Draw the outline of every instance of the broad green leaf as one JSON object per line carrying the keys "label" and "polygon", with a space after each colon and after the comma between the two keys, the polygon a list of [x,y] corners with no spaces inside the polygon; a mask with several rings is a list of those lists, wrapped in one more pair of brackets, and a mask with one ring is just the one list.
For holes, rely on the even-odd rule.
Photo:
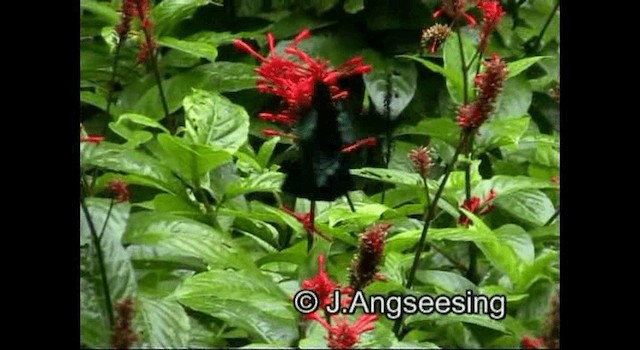
{"label": "broad green leaf", "polygon": [[504,244],[510,247],[522,262],[527,265],[533,264],[535,255],[533,243],[530,236],[524,229],[519,226],[511,224],[507,224],[494,230],[497,239]]}
{"label": "broad green leaf", "polygon": [[445,141],[450,144],[455,145],[460,139],[460,128],[453,119],[445,118],[428,118],[422,120],[414,126],[410,125],[403,125],[394,130],[394,136],[409,135],[424,135]]}
{"label": "broad green leaf", "polygon": [[410,326],[412,323],[428,321],[434,321],[439,325],[443,325],[460,322],[472,324],[491,329],[505,333],[509,333],[502,322],[492,319],[489,315],[483,314],[462,314],[458,315],[452,313],[443,315],[436,313],[431,314],[418,314],[407,317],[405,323]]}
{"label": "broad green leaf", "polygon": [[527,115],[532,101],[533,94],[530,83],[528,81],[523,75],[515,78],[507,80],[504,85],[504,87],[497,100],[494,114],[491,119],[505,118],[509,117]]}
{"label": "broad green leaf", "polygon": [[81,9],[88,11],[94,14],[99,18],[106,24],[112,25],[116,25],[120,21],[120,17],[117,11],[111,6],[107,5],[107,3],[90,0],[81,0],[80,5]]}
{"label": "broad green leaf", "polygon": [[516,291],[525,292],[535,283],[540,280],[547,280],[557,282],[559,273],[559,252],[552,250],[544,250],[535,260],[533,264],[525,267],[522,270],[519,278],[516,284]]}
{"label": "broad green leaf", "polygon": [[154,31],[157,35],[164,34],[169,32],[182,21],[192,16],[199,7],[214,3],[213,1],[209,0],[164,0],[152,9],[152,16],[154,20]]}
{"label": "broad green leaf", "polygon": [[512,118],[489,119],[489,121],[481,126],[477,136],[475,137],[474,141],[479,153],[498,147],[513,145],[518,143],[520,139],[528,129],[530,120],[530,116],[523,116],[525,117]]}
{"label": "broad green leaf", "polygon": [[256,157],[256,160],[263,169],[267,167],[272,156],[275,148],[279,141],[280,141],[280,137],[273,137],[262,144],[260,148]]}
{"label": "broad green leaf", "polygon": [[202,90],[194,90],[193,93],[185,98],[184,103],[186,123],[186,132],[187,138],[198,144],[211,145],[225,150],[232,154],[236,152],[247,140],[249,128],[249,117],[244,108],[233,103],[223,96],[216,93],[213,93]]}
{"label": "broad green leaf", "polygon": [[348,221],[350,223],[356,222],[360,225],[366,225],[378,221],[382,215],[382,214],[391,209],[384,205],[376,203],[370,203],[372,204],[357,205],[355,213],[347,206],[342,205],[338,206],[334,206],[317,217],[318,220],[323,221],[327,218],[330,226],[333,227],[344,221]]}
{"label": "broad green leaf", "polygon": [[350,170],[351,174],[357,176],[389,183],[400,185],[406,185],[418,187],[422,187],[422,178],[416,173],[408,173],[403,171],[391,169],[364,167],[366,168],[354,169]]}
{"label": "broad green leaf", "polygon": [[[450,36],[445,42],[443,50],[444,68],[444,74],[446,78],[446,85],[454,103],[459,104],[464,103],[464,89],[461,57],[458,34],[454,32]],[[465,63],[467,66],[476,50],[476,46],[465,32],[462,36],[462,47],[464,51]],[[468,101],[473,100],[474,82],[473,84],[474,73],[467,73],[467,93]],[[478,60],[476,59],[468,71],[473,72],[477,71]],[[523,113],[511,115],[522,115]]]}
{"label": "broad green leaf", "polygon": [[414,63],[391,58],[383,57],[375,51],[368,50],[363,52],[366,62],[373,65],[373,70],[369,73],[363,76],[367,90],[373,104],[380,115],[385,116],[385,101],[389,101],[388,106],[389,118],[393,120],[397,119],[402,112],[413,98],[417,85],[417,70]]}
{"label": "broad green leaf", "polygon": [[225,194],[225,198],[229,199],[240,195],[255,192],[270,192],[279,191],[284,180],[285,174],[277,172],[267,172],[260,174],[252,174],[245,178],[242,178],[240,181],[232,183],[227,187]]}
{"label": "broad green leaf", "polygon": [[542,59],[551,58],[548,56],[537,56],[533,57],[529,57],[516,61],[508,63],[508,72],[507,79],[513,78],[521,73],[534,64]]}
{"label": "broad green leaf", "polygon": [[444,293],[452,295],[455,294],[463,295],[468,290],[474,291],[477,289],[476,285],[463,276],[457,273],[445,271],[429,270],[425,270],[416,272],[415,278],[422,283],[435,287],[437,293]]}
{"label": "broad green leaf", "polygon": [[155,196],[153,202],[154,209],[159,212],[164,212],[197,220],[202,218],[205,215],[198,204],[186,198],[164,193]]}
{"label": "broad green leaf", "polygon": [[191,144],[184,140],[167,134],[162,134],[158,136],[158,142],[164,150],[163,161],[185,179],[195,185],[199,183],[201,177],[213,169],[231,160],[231,155],[225,151],[215,149],[210,146],[201,144]]}
{"label": "broad green leaf", "polygon": [[261,341],[273,344],[288,345],[298,337],[298,329],[294,311],[287,295],[273,282],[259,272],[244,271],[240,273],[228,270],[213,270],[208,272],[204,272],[186,280],[176,291],[174,295],[181,304],[223,320],[232,326],[238,327],[247,331],[255,341]]}
{"label": "broad green leaf", "polygon": [[364,0],[346,0],[344,3],[343,7],[346,13],[354,14],[364,9]]}
{"label": "broad green leaf", "polygon": [[540,180],[525,176],[496,175],[489,179],[481,181],[476,187],[472,189],[472,195],[477,196],[482,198],[492,189],[496,192],[497,198],[505,197],[520,191],[527,190],[544,189],[558,187],[549,181]]}
{"label": "broad green leaf", "polygon": [[[88,104],[98,108],[101,110],[106,111],[107,97],[103,95],[94,92],[88,91],[80,91],[80,101]],[[121,109],[119,106],[112,104],[110,111],[111,116],[116,116],[121,113]]]}
{"label": "broad green leaf", "polygon": [[552,224],[545,226],[539,227],[529,231],[529,234],[534,241],[534,242],[541,241],[553,241],[557,242],[560,234],[559,229],[559,222],[557,221]]}
{"label": "broad green leaf", "polygon": [[438,73],[444,76],[446,75],[444,67],[441,66],[425,59],[421,58],[417,56],[405,55],[398,55],[395,57],[401,58],[405,58],[416,61],[417,62],[421,64],[426,68],[436,73]]}
{"label": "broad green leaf", "polygon": [[227,236],[205,224],[187,218],[159,212],[142,212],[132,215],[123,238],[125,243],[164,249],[165,256],[169,257],[173,256],[182,257],[187,256],[197,258],[211,265],[216,266],[243,268],[250,266],[245,259],[238,259],[239,254],[227,237]]}
{"label": "broad green leaf", "polygon": [[160,45],[166,47],[190,54],[197,57],[204,58],[212,62],[216,60],[218,54],[217,47],[213,45],[203,42],[195,42],[191,41],[181,40],[171,37],[163,37],[157,40]]}
{"label": "broad green leaf", "polygon": [[81,166],[85,168],[90,167],[98,167],[114,171],[126,173],[131,175],[125,177],[127,182],[154,187],[173,194],[180,195],[184,193],[185,189],[181,182],[177,179],[169,168],[156,159],[141,152],[130,149],[123,146],[107,142],[103,142],[99,145],[84,143],[81,146]]}
{"label": "broad green leaf", "polygon": [[184,348],[188,347],[190,326],[188,317],[184,309],[178,302],[166,299],[152,300],[154,299],[139,297],[136,307],[137,311],[137,316],[142,326],[142,344],[144,347],[148,346],[152,348]]}
{"label": "broad green leaf", "polygon": [[103,332],[99,330],[109,326],[108,322],[103,284],[97,253],[90,227],[89,220],[93,223],[96,235],[100,237],[101,232],[100,247],[102,252],[106,279],[112,305],[128,297],[135,297],[137,287],[133,267],[121,240],[129,216],[130,206],[127,202],[114,205],[109,216],[109,220],[105,223],[111,200],[98,198],[88,198],[86,201],[89,217],[85,213],[83,209],[80,210],[80,232],[81,276],[80,281],[81,293],[80,298],[81,330],[81,341],[88,345],[99,346],[108,343],[109,332]]}
{"label": "broad green leaf", "polygon": [[[222,92],[232,92],[255,88],[257,76],[254,71],[255,66],[243,63],[227,62],[212,62],[194,68],[188,71],[174,76],[162,82],[168,107],[170,113],[174,113],[182,107],[184,98],[192,93],[194,89]],[[156,120],[162,119],[164,114],[157,86],[154,84],[145,91],[132,108],[132,112],[146,115]]]}
{"label": "broad green leaf", "polygon": [[122,137],[127,140],[126,146],[134,148],[152,139],[153,135],[152,133],[143,129],[147,127],[159,129],[167,133],[169,132],[167,129],[156,121],[147,117],[140,115],[128,113],[121,115],[116,122],[109,122],[109,128]]}
{"label": "broad green leaf", "polygon": [[[495,241],[495,237],[485,231],[478,230],[473,227],[468,228],[460,227],[454,228],[430,228],[427,234],[426,242],[447,240],[445,241],[452,241],[487,242]],[[419,241],[422,229],[417,230],[411,230],[398,233],[387,239],[386,244],[386,249],[389,250],[401,251],[415,246]]]}
{"label": "broad green leaf", "polygon": [[496,198],[495,206],[530,225],[541,226],[554,214],[555,209],[549,197],[539,190],[533,190],[529,189],[516,192],[510,195]]}

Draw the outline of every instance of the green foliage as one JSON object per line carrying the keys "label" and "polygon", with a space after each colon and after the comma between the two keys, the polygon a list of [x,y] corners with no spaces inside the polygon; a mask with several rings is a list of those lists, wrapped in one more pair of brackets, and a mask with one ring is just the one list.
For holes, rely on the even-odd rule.
{"label": "green foliage", "polygon": [[[376,280],[364,289],[365,295],[463,295],[467,291],[488,296],[505,295],[506,317],[498,321],[484,314],[417,314],[401,318],[403,333],[394,334],[394,321],[381,316],[372,331],[361,334],[358,348],[518,348],[523,335],[542,336],[549,305],[559,280],[559,102],[550,90],[559,87],[559,15],[555,0],[501,2],[507,12],[490,39],[486,54],[476,55],[481,26],[456,28],[434,54],[420,48],[420,30],[435,23],[431,13],[441,6],[440,0],[380,1],[346,0],[165,0],[152,2],[151,17],[158,56],[146,63],[136,63],[141,37],[139,20],[134,20],[127,41],[120,42],[114,27],[121,21],[120,1],[81,0],[80,69],[81,137],[100,134],[106,138],[101,143],[80,142],[82,200],[88,211],[80,210],[80,297],[81,345],[85,348],[108,348],[112,334],[109,308],[126,298],[134,300],[136,312],[132,324],[139,337],[134,348],[326,348],[326,330],[316,322],[304,321],[290,301],[304,280],[318,274],[317,255],[324,254],[330,278],[348,286],[351,263],[361,243],[360,235],[374,223],[390,223],[379,270],[386,279]],[[350,121],[348,140],[376,135],[379,145],[348,154],[354,187],[349,194],[355,213],[345,198],[316,202],[315,227],[333,239],[332,243],[315,236],[312,250],[307,252],[307,231],[301,222],[281,209],[282,205],[298,213],[308,213],[312,203],[282,191],[288,165],[299,153],[299,142],[284,136],[265,139],[260,131],[277,127],[258,118],[259,113],[277,111],[280,101],[256,90],[258,61],[234,48],[233,41],[240,38],[263,55],[270,50],[264,33],[274,33],[278,52],[305,27],[313,34],[299,46],[312,57],[328,60],[333,68],[358,55],[373,69],[359,81],[365,93],[349,95],[356,113]],[[474,76],[485,69],[478,63],[495,53],[508,63],[508,75],[490,118],[475,132],[471,146],[451,164],[462,135],[456,120],[457,106],[477,99]],[[424,225],[426,207],[439,196],[412,287],[406,286]],[[433,165],[425,181],[414,169],[408,152],[428,144]],[[117,204],[109,187],[113,179],[125,181],[131,197]],[[468,191],[483,202],[492,189],[496,197],[473,212],[462,207]],[[479,11],[469,4],[470,14],[480,20]],[[101,235],[97,246],[91,226]],[[462,58],[468,67],[465,85]],[[390,146],[390,159],[385,159],[387,141]],[[438,23],[450,23],[445,14]]]}

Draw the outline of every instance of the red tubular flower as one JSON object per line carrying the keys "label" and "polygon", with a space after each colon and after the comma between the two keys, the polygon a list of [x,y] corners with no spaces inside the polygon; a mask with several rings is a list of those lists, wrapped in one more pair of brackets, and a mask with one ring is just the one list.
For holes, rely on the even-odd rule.
{"label": "red tubular flower", "polygon": [[374,137],[368,137],[346,147],[345,147],[340,151],[343,153],[347,153],[352,152],[359,148],[363,146],[375,146],[377,143],[377,139]]}
{"label": "red tubular flower", "polygon": [[521,340],[522,344],[523,345],[525,349],[545,349],[547,348],[542,339],[540,338],[530,337],[526,335],[524,335]]}
{"label": "red tubular flower", "polygon": [[314,233],[319,235],[327,241],[332,242],[333,239],[317,229],[315,226],[313,219],[314,214],[313,210],[306,214],[302,214],[296,213],[289,209],[284,206],[283,205],[280,209],[284,211],[298,220],[305,228],[310,234]]}
{"label": "red tubular flower", "polygon": [[501,91],[508,73],[507,65],[498,55],[494,55],[491,59],[483,62],[486,70],[475,77],[474,82],[479,93],[477,100],[472,103],[460,106],[458,110],[457,123],[462,127],[468,129],[477,129],[487,120],[493,111],[496,100]]}
{"label": "red tubular flower", "polygon": [[433,19],[437,18],[444,13],[448,16],[455,20],[461,17],[466,19],[470,26],[474,26],[477,24],[476,20],[465,11],[464,12],[465,0],[443,0],[442,7],[433,13]]}
{"label": "red tubular flower", "polygon": [[505,14],[499,1],[495,0],[479,0],[477,5],[481,10],[483,14],[483,18],[482,29],[480,35],[480,42],[479,46],[481,52],[484,52],[486,48],[490,34],[492,33],[499,23],[501,19]]}
{"label": "red tubular flower", "polygon": [[89,135],[91,136],[84,137],[80,137],[80,142],[86,142],[93,143],[98,145],[102,142],[104,141],[104,137],[99,135]]}
{"label": "red tubular flower", "polygon": [[335,68],[330,68],[330,62],[312,58],[298,47],[300,42],[310,37],[310,31],[306,28],[294,38],[290,44],[284,49],[284,53],[278,54],[275,50],[275,39],[271,33],[266,34],[270,52],[267,56],[263,56],[241,40],[235,40],[234,43],[237,48],[253,56],[263,63],[256,70],[260,77],[257,81],[259,91],[279,96],[283,99],[283,109],[276,113],[265,112],[260,114],[260,118],[290,126],[294,125],[300,117],[310,106],[316,82],[323,82],[328,85],[333,100],[346,98],[349,93],[338,86],[338,79],[370,72],[371,65],[364,65],[362,57],[356,57]]}
{"label": "red tubular flower", "polygon": [[339,285],[330,279],[325,269],[325,258],[321,253],[318,257],[318,274],[312,278],[304,280],[301,286],[302,289],[314,291],[320,301],[320,308],[324,309],[327,305],[331,305],[333,294],[335,289],[339,289]]}
{"label": "red tubular flower", "polygon": [[328,334],[327,338],[328,342],[328,347],[332,349],[352,349],[360,340],[360,335],[368,331],[375,329],[375,322],[380,317],[376,314],[363,314],[351,325],[349,321],[348,315],[344,314],[340,317],[335,315],[330,316],[333,323],[333,325],[330,324],[323,318],[319,314],[315,313],[313,319],[322,325],[327,330]]}
{"label": "red tubular flower", "polygon": [[[494,209],[494,205],[489,203],[496,197],[496,193],[492,188],[485,197],[482,202],[479,197],[473,196],[467,201],[467,200],[464,201],[461,207],[477,215],[484,215],[489,213]],[[461,214],[459,218],[459,223],[463,226],[468,227],[471,221],[465,214]]]}
{"label": "red tubular flower", "polygon": [[128,185],[123,181],[119,179],[114,179],[109,183],[108,188],[114,197],[116,203],[120,203],[128,201],[130,198],[130,194],[128,189]]}

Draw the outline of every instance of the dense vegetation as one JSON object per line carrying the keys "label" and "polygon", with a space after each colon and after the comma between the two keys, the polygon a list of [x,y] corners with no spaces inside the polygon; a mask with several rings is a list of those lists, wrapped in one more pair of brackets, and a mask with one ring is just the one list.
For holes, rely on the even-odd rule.
{"label": "dense vegetation", "polygon": [[[80,167],[81,345],[86,348],[323,347],[400,348],[558,348],[559,216],[559,15],[558,0],[186,0],[81,0]],[[314,290],[325,303],[332,300],[325,292],[337,287],[346,299],[360,288],[368,295],[464,295],[467,291],[488,296],[506,295],[506,318],[496,320],[485,314],[408,314],[396,319],[359,312],[347,319],[321,314],[303,315],[292,307],[293,296],[302,289]]]}

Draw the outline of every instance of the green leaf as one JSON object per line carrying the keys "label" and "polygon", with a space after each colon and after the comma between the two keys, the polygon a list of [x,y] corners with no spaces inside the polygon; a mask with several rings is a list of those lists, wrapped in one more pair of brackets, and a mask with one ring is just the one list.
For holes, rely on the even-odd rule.
{"label": "green leaf", "polygon": [[530,117],[525,115],[524,117],[514,118],[489,119],[489,121],[481,126],[478,134],[475,138],[474,141],[479,150],[476,152],[480,153],[493,148],[507,146],[517,144],[529,127]]}
{"label": "green leaf", "polygon": [[284,180],[285,174],[277,172],[267,172],[260,174],[252,174],[247,177],[237,182],[231,183],[226,190],[225,195],[227,199],[243,194],[255,192],[270,192],[279,191]]}
{"label": "green leaf", "polygon": [[328,210],[322,213],[322,214],[316,218],[321,221],[326,217],[328,218],[329,226],[334,227],[344,221],[348,221],[352,223],[356,222],[360,225],[367,225],[376,221],[379,220],[383,213],[391,209],[386,206],[375,202],[370,204],[358,205],[355,212],[352,212],[348,206],[343,205],[333,206]]}
{"label": "green leaf", "polygon": [[443,325],[460,322],[477,325],[482,327],[491,329],[508,334],[509,332],[501,321],[492,320],[489,315],[481,314],[448,314],[444,315],[436,313],[432,314],[418,314],[409,316],[405,321],[407,325],[418,322],[430,321],[434,321],[439,325]]}
{"label": "green leaf", "polygon": [[421,58],[417,56],[405,55],[398,55],[395,57],[401,58],[405,58],[416,61],[417,62],[421,64],[426,68],[436,73],[438,73],[446,77],[446,73],[445,68],[441,66],[425,59]]}
{"label": "green leaf", "polygon": [[[464,101],[464,88],[461,57],[459,43],[458,34],[453,32],[445,42],[443,50],[444,68],[444,74],[446,78],[446,86],[455,104],[462,104]],[[462,46],[464,51],[465,63],[468,65],[477,48],[467,34],[463,33],[462,38]],[[473,84],[474,74],[467,74],[467,95],[469,100],[473,97],[474,83]],[[468,72],[474,72],[477,70],[478,60],[475,60]],[[523,113],[511,115],[522,115]]]}
{"label": "green leaf", "polygon": [[152,9],[152,16],[154,20],[154,31],[157,35],[164,34],[171,31],[175,27],[184,20],[192,16],[198,7],[213,3],[211,0],[164,0]]}
{"label": "green leaf", "polygon": [[185,256],[199,259],[213,266],[244,268],[252,264],[247,264],[246,259],[240,259],[236,250],[226,236],[209,226],[190,219],[165,213],[151,212],[140,212],[131,216],[128,226],[123,238],[125,243],[157,248],[157,252],[162,253],[157,260],[172,261],[182,263]]}
{"label": "green leaf", "polygon": [[[126,203],[114,205],[109,216],[109,220],[105,223],[111,200],[98,198],[87,198],[86,203],[91,220],[98,236],[103,232],[100,241],[100,248],[102,252],[106,278],[112,305],[127,297],[135,297],[137,287],[133,268],[127,252],[120,241],[129,217],[130,205]],[[108,343],[109,332],[99,331],[108,326],[107,312],[99,263],[87,216],[81,208],[80,213],[80,230],[81,276],[80,281],[81,293],[80,298],[81,330],[81,341],[87,345],[100,346]]]}
{"label": "green leaf", "polygon": [[527,115],[532,101],[533,91],[532,93],[531,85],[524,76],[520,76],[506,81],[504,87],[497,100],[493,119],[517,116]]}
{"label": "green leaf", "polygon": [[512,249],[521,262],[527,265],[533,264],[535,255],[533,242],[529,235],[522,227],[511,224],[506,224],[494,230],[497,239],[502,243]]}
{"label": "green leaf", "polygon": [[106,24],[111,25],[116,25],[120,20],[120,16],[117,11],[110,6],[105,3],[91,0],[80,0],[80,8],[84,10],[88,11],[96,15],[101,20]]}
{"label": "green leaf", "polygon": [[516,284],[516,292],[523,292],[528,291],[533,284],[540,280],[548,280],[553,282],[557,282],[559,258],[559,252],[552,250],[544,250],[535,260],[533,264],[522,269],[519,279]]}
{"label": "green leaf", "polygon": [[116,122],[109,122],[109,128],[122,137],[127,140],[126,147],[134,148],[152,139],[153,135],[152,133],[143,129],[147,127],[152,128],[159,129],[167,133],[170,133],[166,128],[156,121],[147,117],[140,115],[128,113],[121,115]]}
{"label": "green leaf", "polygon": [[460,140],[460,128],[453,119],[446,118],[429,118],[421,120],[416,126],[411,125],[403,125],[397,128],[394,132],[394,136],[409,135],[423,135],[442,140],[450,144],[454,145]]}
{"label": "green leaf", "polygon": [[286,294],[273,282],[267,277],[258,272],[243,271],[243,273],[227,270],[215,270],[199,274],[186,280],[176,291],[174,295],[180,303],[193,309],[223,320],[230,325],[246,330],[254,340],[266,342],[270,344],[290,345],[298,336],[298,327],[295,318],[295,314]]}
{"label": "green leaf", "polygon": [[[495,241],[495,236],[485,231],[479,230],[473,226],[469,228],[460,227],[452,228],[430,228],[426,240],[428,242],[441,241],[445,240],[450,241],[487,242]],[[386,240],[386,250],[402,251],[410,248],[416,245],[419,240],[422,230],[423,229],[405,231],[397,234]]]}
{"label": "green leaf", "polygon": [[369,73],[363,76],[367,90],[373,104],[380,115],[385,116],[385,100],[389,100],[389,116],[391,120],[396,120],[413,98],[417,85],[417,70],[413,62],[408,63],[404,61],[393,58],[387,58],[382,56],[376,52],[371,50],[365,50],[362,54],[367,62],[373,65],[373,70]]}
{"label": "green leaf", "polygon": [[137,305],[139,324],[143,325],[142,340],[144,347],[159,348],[187,348],[189,343],[189,336],[190,328],[189,319],[184,309],[178,302],[165,299],[154,300],[152,299],[141,297],[138,301]]}
{"label": "green leaf", "polygon": [[204,58],[212,62],[216,60],[218,54],[217,47],[208,43],[202,42],[197,42],[191,41],[181,40],[171,37],[163,37],[157,40],[160,45],[166,47],[190,54],[197,57]]}
{"label": "green leaf", "polygon": [[532,57],[529,57],[516,61],[508,63],[508,72],[507,79],[513,78],[521,73],[534,64],[542,59],[551,58],[550,56],[536,56]]}
{"label": "green leaf", "polygon": [[198,144],[210,145],[227,151],[232,154],[234,153],[247,141],[249,129],[249,116],[243,107],[235,104],[219,94],[209,92],[202,90],[194,90],[193,93],[185,98],[184,103],[186,123],[186,134],[187,138]]}
{"label": "green leaf", "polygon": [[[86,91],[80,91],[80,101],[88,104],[98,108],[103,111],[106,111],[106,96],[94,92]],[[110,111],[111,116],[116,116],[120,114],[121,108],[118,106],[112,104]]]}
{"label": "green leaf", "polygon": [[185,189],[181,182],[176,178],[170,169],[154,158],[143,153],[118,145],[107,142],[103,142],[99,145],[84,143],[81,146],[81,166],[85,168],[94,166],[114,171],[126,173],[132,175],[124,177],[128,182],[154,187],[173,194],[179,195],[184,193]]}
{"label": "green leaf", "polygon": [[496,192],[497,198],[506,197],[519,191],[541,189],[554,188],[558,186],[548,181],[541,180],[525,176],[496,175],[490,179],[482,180],[476,187],[472,189],[472,195],[477,196],[482,198],[492,189]]}
{"label": "green leaf", "polygon": [[256,157],[256,160],[263,169],[267,167],[271,158],[275,148],[280,140],[280,137],[273,137],[262,144],[260,148]]}
{"label": "green leaf", "polygon": [[[221,92],[232,92],[255,88],[257,76],[254,70],[255,66],[242,63],[228,62],[212,62],[194,68],[184,73],[178,74],[162,82],[170,114],[181,108],[185,97],[193,93],[193,89],[199,89]],[[132,108],[132,112],[146,115],[156,120],[162,119],[164,115],[157,87],[155,84],[147,89]]]}
{"label": "green leaf", "polygon": [[413,173],[408,173],[403,171],[391,169],[364,167],[366,168],[352,169],[350,170],[351,174],[357,176],[380,181],[400,185],[406,185],[418,187],[422,187],[422,180],[419,174]]}
{"label": "green leaf", "polygon": [[496,198],[495,206],[530,225],[541,226],[554,214],[555,209],[550,199],[542,192],[538,190],[522,190],[507,196]]}
{"label": "green leaf", "polygon": [[354,14],[364,9],[365,8],[364,4],[364,0],[346,0],[343,6],[345,12],[352,14]]}
{"label": "green leaf", "polygon": [[166,134],[162,134],[158,136],[158,142],[164,150],[163,161],[182,176],[186,180],[197,187],[201,177],[213,169],[227,162],[231,161],[231,155],[225,151],[215,149],[207,145],[197,144],[190,144],[185,140]]}
{"label": "green leaf", "polygon": [[415,278],[422,283],[435,287],[437,293],[456,294],[463,295],[468,290],[474,291],[477,289],[476,285],[464,277],[457,273],[433,270],[425,270],[416,272]]}

